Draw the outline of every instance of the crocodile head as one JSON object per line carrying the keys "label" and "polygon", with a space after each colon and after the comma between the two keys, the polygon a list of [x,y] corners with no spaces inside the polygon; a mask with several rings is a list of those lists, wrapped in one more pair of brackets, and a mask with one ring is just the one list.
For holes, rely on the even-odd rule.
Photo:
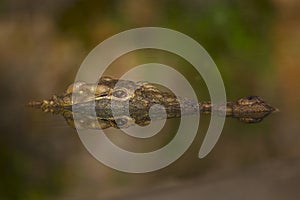
{"label": "crocodile head", "polygon": [[[91,84],[81,83],[77,86],[78,83],[69,86],[64,97],[68,96],[68,98],[72,97],[70,102],[72,106],[72,110],[78,113],[89,115],[95,110],[98,118],[104,119],[115,122],[120,127],[126,127],[130,124],[134,123],[143,126],[149,125],[151,121],[149,111],[152,106],[156,104],[164,105],[168,104],[169,105],[178,103],[176,96],[171,93],[162,91],[154,85],[144,81],[136,82],[125,80],[113,79],[109,77],[101,77],[97,85]],[[158,109],[156,112],[156,118],[159,118],[162,110]],[[63,108],[71,107],[70,105]]]}

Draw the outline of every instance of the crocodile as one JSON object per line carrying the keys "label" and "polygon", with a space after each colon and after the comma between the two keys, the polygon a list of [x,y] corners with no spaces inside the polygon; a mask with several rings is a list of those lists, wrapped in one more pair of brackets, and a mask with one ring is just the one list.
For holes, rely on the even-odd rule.
{"label": "crocodile", "polygon": [[[70,85],[62,95],[53,95],[50,99],[39,101],[32,101],[28,103],[29,106],[41,109],[44,112],[48,112],[62,115],[70,126],[75,127],[74,120],[74,113],[79,121],[81,128],[104,129],[111,127],[118,128],[126,128],[135,125],[145,126],[151,123],[151,120],[157,120],[167,118],[180,118],[181,116],[197,114],[210,114],[214,110],[221,115],[228,117],[236,118],[245,123],[256,123],[261,121],[270,114],[278,110],[257,96],[248,96],[241,98],[236,101],[229,101],[218,105],[214,105],[209,101],[200,101],[200,102],[183,97],[178,97],[170,91],[166,91],[154,84],[142,81],[138,82],[127,80],[121,80],[106,76],[100,78],[98,83],[94,84],[83,82],[76,82]],[[95,123],[95,117],[99,121]]]}

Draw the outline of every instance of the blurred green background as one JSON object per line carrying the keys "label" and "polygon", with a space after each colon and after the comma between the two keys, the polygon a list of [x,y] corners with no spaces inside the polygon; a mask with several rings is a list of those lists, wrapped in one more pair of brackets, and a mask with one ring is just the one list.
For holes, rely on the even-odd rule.
{"label": "blurred green background", "polygon": [[[0,199],[22,199],[26,200],[47,199],[102,199],[136,193],[150,188],[197,179],[213,174],[217,171],[231,172],[267,162],[283,162],[287,159],[299,159],[300,153],[299,117],[300,113],[299,75],[300,19],[297,11],[300,7],[298,1],[288,0],[247,0],[243,1],[233,0],[180,0],[176,1],[166,0],[158,1],[142,0],[138,1],[130,0],[119,1],[105,0],[0,0],[0,38],[1,108],[0,173]],[[125,30],[146,26],[157,26],[177,30],[195,39],[206,49],[216,63],[223,77],[228,99],[234,100],[247,95],[259,95],[281,110],[258,124],[244,124],[232,119],[227,119],[221,138],[211,153],[204,159],[198,159],[197,154],[209,122],[209,117],[204,117],[197,137],[191,148],[177,161],[170,166],[159,171],[145,174],[128,174],[115,171],[101,164],[88,153],[81,143],[76,131],[67,126],[62,117],[43,113],[23,106],[32,99],[47,99],[53,94],[61,94],[73,80],[82,61],[93,48],[106,38]],[[115,62],[110,72],[120,76],[131,66],[148,62],[163,62],[172,66],[181,71],[192,83],[199,84],[199,77],[191,76],[192,68],[175,56],[161,51],[146,50],[133,55],[128,55]],[[207,101],[209,97],[202,81],[197,94]],[[114,130],[108,130],[112,135]]]}

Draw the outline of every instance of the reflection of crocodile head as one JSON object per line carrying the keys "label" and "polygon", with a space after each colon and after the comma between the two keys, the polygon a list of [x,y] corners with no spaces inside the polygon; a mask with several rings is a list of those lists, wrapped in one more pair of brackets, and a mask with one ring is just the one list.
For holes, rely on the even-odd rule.
{"label": "reflection of crocodile head", "polygon": [[[168,118],[172,118],[179,117],[183,115],[187,115],[198,114],[198,107],[201,113],[211,113],[212,109],[220,113],[226,113],[226,116],[237,118],[242,122],[251,123],[259,122],[265,117],[276,110],[260,98],[256,96],[250,96],[242,98],[237,101],[230,101],[221,105],[213,105],[209,102],[197,102],[181,97],[176,97],[173,93],[161,90],[156,86],[147,82],[135,82],[127,80],[123,80],[113,79],[109,77],[102,77],[97,84],[90,84],[83,82],[76,82],[69,86],[63,95],[58,96],[54,95],[50,100],[38,101],[29,102],[29,105],[40,108],[45,112],[62,113],[70,125],[73,118],[70,116],[75,113],[81,116],[81,118],[86,121],[81,125],[86,127],[89,120],[93,114],[91,112],[95,111],[101,128],[116,127],[120,127],[124,128],[136,124],[143,126],[147,125],[154,119],[162,119],[165,112]],[[163,106],[165,110],[152,106],[158,104]],[[151,120],[148,112],[151,107]],[[95,124],[89,127],[99,127]]]}

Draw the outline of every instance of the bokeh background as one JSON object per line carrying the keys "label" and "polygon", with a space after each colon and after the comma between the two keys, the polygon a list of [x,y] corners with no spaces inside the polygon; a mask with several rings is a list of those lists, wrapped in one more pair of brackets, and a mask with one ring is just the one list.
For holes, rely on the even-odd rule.
{"label": "bokeh background", "polygon": [[[122,1],[108,0],[0,0],[0,88],[1,93],[0,106],[2,113],[1,118],[0,163],[0,199],[15,200],[58,199],[157,199],[161,198],[178,199],[193,197],[208,199],[300,199],[300,171],[300,95],[299,91],[300,59],[300,4],[298,0],[180,0],[174,1],[126,0]],[[197,154],[209,122],[209,117],[203,117],[198,135],[190,149],[178,160],[170,166],[155,172],[144,174],[126,174],[111,169],[101,164],[90,155],[81,143],[76,131],[68,126],[61,116],[43,113],[24,106],[31,99],[47,99],[53,94],[61,94],[73,80],[82,61],[94,47],[107,38],[122,31],[142,26],[156,26],[174,29],[188,35],[197,41],[207,50],[218,66],[224,80],[228,99],[234,99],[251,94],[261,96],[273,105],[279,108],[280,112],[266,118],[262,123],[248,125],[233,119],[227,119],[221,138],[211,153],[205,159],[198,159]],[[194,76],[191,67],[175,56],[165,52],[146,50],[128,55],[116,61],[107,73],[119,77],[131,66],[148,62],[161,62],[173,66],[180,71],[194,84],[199,84],[197,94],[207,101],[209,97],[201,78]],[[126,139],[121,144],[136,145]],[[151,145],[166,142],[162,140],[153,141]],[[107,134],[113,134],[118,130],[109,130]]]}

